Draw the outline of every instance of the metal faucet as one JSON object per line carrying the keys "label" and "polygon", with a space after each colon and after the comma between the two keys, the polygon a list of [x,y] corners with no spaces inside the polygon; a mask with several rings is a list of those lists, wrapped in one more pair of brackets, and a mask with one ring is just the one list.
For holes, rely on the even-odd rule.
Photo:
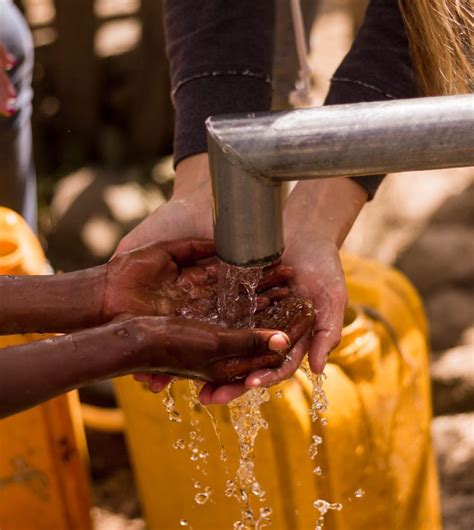
{"label": "metal faucet", "polygon": [[281,255],[284,249],[282,215],[282,181],[325,178],[344,176],[379,175],[385,173],[470,166],[474,164],[474,94],[331,106],[276,112],[211,117],[206,121],[214,203],[214,232],[217,254],[223,261],[234,265],[248,267],[271,263]]}

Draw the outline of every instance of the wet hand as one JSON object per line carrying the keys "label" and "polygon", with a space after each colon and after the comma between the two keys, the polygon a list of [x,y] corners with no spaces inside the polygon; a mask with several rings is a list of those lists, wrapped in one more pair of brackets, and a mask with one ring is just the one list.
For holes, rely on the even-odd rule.
{"label": "wet hand", "polygon": [[217,388],[207,385],[203,390],[201,398],[204,404],[225,404],[239,396],[251,388],[262,386],[271,386],[291,377],[299,367],[307,352],[312,371],[318,373],[322,372],[332,349],[336,347],[339,342],[342,329],[347,295],[345,281],[339,256],[339,249],[367,198],[367,191],[350,179],[342,177],[333,179],[299,182],[290,196],[285,207],[284,217],[285,235],[285,250],[281,262],[294,268],[294,277],[290,284],[301,297],[308,298],[313,303],[315,313],[314,322],[296,342],[292,342],[292,347],[281,366],[275,369],[261,370],[250,374],[243,383],[235,385],[225,385]]}
{"label": "wet hand", "polygon": [[212,241],[208,240],[187,239],[160,243],[152,243],[139,248],[121,253],[112,258],[106,266],[106,278],[102,309],[102,321],[108,321],[122,314],[151,315],[167,316],[175,314],[174,306],[165,302],[159,293],[165,283],[170,284],[178,279],[181,268],[214,255],[214,246]]}
{"label": "wet hand", "polygon": [[13,116],[14,110],[14,106],[16,95],[16,90],[11,82],[7,72],[15,66],[15,58],[8,52],[4,46],[0,43],[0,115],[7,117]]}
{"label": "wet hand", "polygon": [[144,360],[143,365],[150,371],[160,374],[166,374],[212,382],[219,384],[227,383],[243,377],[252,371],[262,368],[275,367],[280,365],[291,341],[286,334],[274,330],[256,329],[231,330],[224,327],[194,320],[177,317],[138,317],[139,327],[142,336]]}
{"label": "wet hand", "polygon": [[[156,294],[155,304],[158,309],[157,314],[179,317],[184,316],[192,320],[186,320],[190,326],[193,322],[200,321],[205,325],[212,323],[219,324],[219,319],[217,303],[217,285],[218,261],[209,259],[206,263],[183,268],[175,282],[165,282],[160,290]],[[286,299],[290,293],[286,283],[293,277],[293,270],[289,267],[278,264],[265,270],[257,288],[257,320],[260,328],[276,328],[270,318],[264,319],[265,309],[275,302]],[[257,369],[257,364],[264,368],[279,366],[288,350],[288,344],[278,358],[278,363],[276,357],[269,359],[254,359],[251,364],[238,363],[239,371],[231,370],[225,379],[226,382],[244,379],[246,375]],[[235,326],[242,328],[238,330],[226,330],[232,335],[241,333],[241,340],[250,332],[243,326],[249,313],[249,303],[247,294],[242,291],[239,297],[235,318]],[[171,381],[171,377],[147,373],[135,375],[136,380],[147,383],[151,391],[159,392]],[[291,327],[291,333],[299,333],[297,325]]]}
{"label": "wet hand", "polygon": [[311,371],[319,374],[323,371],[330,353],[338,344],[340,340],[347,300],[347,291],[339,254],[339,249],[367,198],[367,192],[354,181],[343,177],[326,181],[305,182],[299,183],[290,197],[285,209],[285,250],[282,262],[294,268],[293,288],[302,296],[311,300],[315,309],[315,317],[313,326],[298,342],[283,363],[278,369],[253,374],[247,378],[246,383],[249,387],[273,385],[292,376],[300,365],[307,352]]}

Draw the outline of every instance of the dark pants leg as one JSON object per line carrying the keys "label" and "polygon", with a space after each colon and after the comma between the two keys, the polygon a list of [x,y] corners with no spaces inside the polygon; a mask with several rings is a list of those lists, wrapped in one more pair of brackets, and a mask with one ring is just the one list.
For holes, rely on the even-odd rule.
{"label": "dark pants leg", "polygon": [[17,92],[16,112],[11,118],[0,117],[0,205],[9,207],[21,214],[27,221],[33,229],[36,229],[36,179],[33,159],[30,121],[32,104],[32,93],[31,84],[34,55],[32,40],[27,24],[13,3],[7,0],[0,0],[0,41],[17,60],[15,67],[9,73]]}

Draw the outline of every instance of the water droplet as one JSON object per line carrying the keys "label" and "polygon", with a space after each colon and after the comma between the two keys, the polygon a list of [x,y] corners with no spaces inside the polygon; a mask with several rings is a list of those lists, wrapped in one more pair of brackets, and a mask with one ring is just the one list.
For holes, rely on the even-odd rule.
{"label": "water droplet", "polygon": [[236,521],[233,525],[233,530],[245,530],[245,524],[240,521]]}
{"label": "water droplet", "polygon": [[318,499],[313,503],[313,507],[319,511],[322,517],[323,516],[330,510],[339,511],[341,511],[343,507],[344,506],[340,503],[329,503],[329,502],[322,499]]}
{"label": "water droplet", "polygon": [[261,517],[264,519],[268,519],[272,514],[272,508],[268,507],[261,507],[259,512]]}
{"label": "water droplet", "polygon": [[185,441],[182,439],[178,439],[173,445],[172,447],[177,450],[181,450],[185,449]]}
{"label": "water droplet", "polygon": [[322,474],[322,468],[319,466],[317,466],[313,471],[317,476],[321,476]]}
{"label": "water droplet", "polygon": [[365,495],[365,491],[361,489],[357,489],[354,494],[356,498],[361,498]]}
{"label": "water droplet", "polygon": [[251,490],[254,496],[261,497],[265,495],[265,493],[261,486],[258,482],[254,482],[252,485]]}
{"label": "water droplet", "polygon": [[118,336],[124,337],[128,337],[129,335],[128,331],[126,329],[120,328],[122,329],[117,330],[115,334]]}
{"label": "water droplet", "polygon": [[328,422],[326,418],[321,418],[321,424],[322,426],[326,426],[328,423]]}
{"label": "water droplet", "polygon": [[169,385],[165,390],[165,397],[161,400],[164,406],[166,411],[167,411],[169,420],[177,423],[181,423],[182,419],[179,413],[175,408],[175,401],[171,393]]}
{"label": "water droplet", "polygon": [[197,493],[194,498],[194,499],[196,503],[201,505],[205,504],[208,500],[210,496],[210,493],[206,491],[198,493]]}
{"label": "water droplet", "polygon": [[275,396],[276,398],[281,399],[283,396],[283,391],[280,389],[276,391]]}
{"label": "water droplet", "polygon": [[245,522],[246,521],[248,523],[253,523],[254,521],[254,515],[252,510],[250,509],[246,509],[242,511],[242,514]]}
{"label": "water droplet", "polygon": [[323,515],[328,512],[329,507],[329,503],[326,501],[322,499],[317,499],[317,500],[313,502],[313,507],[316,509]]}
{"label": "water droplet", "polygon": [[195,489],[199,489],[203,486],[202,485],[200,481],[195,481],[194,483],[194,487]]}
{"label": "water droplet", "polygon": [[189,526],[189,524],[187,520],[185,519],[181,519],[179,523],[181,525],[179,526],[185,527]]}

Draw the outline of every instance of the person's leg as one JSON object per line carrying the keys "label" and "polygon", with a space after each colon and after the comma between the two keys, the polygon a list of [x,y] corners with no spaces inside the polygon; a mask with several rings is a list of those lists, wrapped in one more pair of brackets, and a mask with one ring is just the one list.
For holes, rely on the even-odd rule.
{"label": "person's leg", "polygon": [[36,179],[32,151],[31,128],[30,124],[32,101],[32,93],[31,84],[34,55],[33,43],[27,24],[18,10],[9,0],[0,0],[0,41],[14,57],[17,61],[14,67],[9,73],[17,92],[17,99],[15,105],[15,112],[10,118],[0,117],[0,205],[9,207],[21,214],[27,221],[33,229],[36,229]]}

